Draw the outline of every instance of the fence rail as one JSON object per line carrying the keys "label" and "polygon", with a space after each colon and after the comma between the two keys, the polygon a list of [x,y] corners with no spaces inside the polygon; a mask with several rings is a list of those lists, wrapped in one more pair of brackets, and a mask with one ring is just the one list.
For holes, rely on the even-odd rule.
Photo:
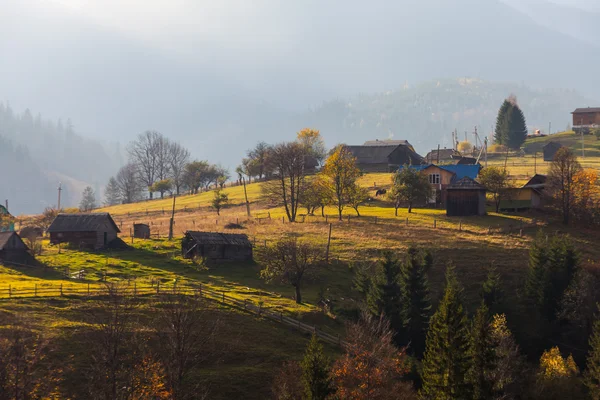
{"label": "fence rail", "polygon": [[224,292],[215,290],[200,284],[196,285],[178,284],[165,285],[158,282],[154,284],[138,284],[134,282],[117,288],[110,284],[52,285],[40,285],[36,284],[28,286],[10,284],[6,287],[0,287],[0,299],[38,298],[67,297],[78,297],[89,298],[109,295],[116,292],[124,296],[149,296],[165,294],[192,295],[200,296],[213,302],[238,309],[291,327],[303,332],[314,334],[325,342],[334,345],[340,345],[344,343],[339,335],[333,335],[314,325],[309,325],[290,317],[279,311],[264,307],[262,303],[257,304],[247,299],[237,299],[228,295]]}

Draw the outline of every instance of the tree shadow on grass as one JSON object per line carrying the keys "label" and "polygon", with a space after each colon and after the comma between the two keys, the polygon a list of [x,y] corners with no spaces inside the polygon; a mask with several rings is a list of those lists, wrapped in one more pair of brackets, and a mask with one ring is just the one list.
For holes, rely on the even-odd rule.
{"label": "tree shadow on grass", "polygon": [[65,279],[65,275],[53,267],[49,266],[42,262],[32,259],[32,261],[26,264],[15,262],[11,262],[7,261],[0,264],[0,266],[28,277],[46,280],[60,280]]}

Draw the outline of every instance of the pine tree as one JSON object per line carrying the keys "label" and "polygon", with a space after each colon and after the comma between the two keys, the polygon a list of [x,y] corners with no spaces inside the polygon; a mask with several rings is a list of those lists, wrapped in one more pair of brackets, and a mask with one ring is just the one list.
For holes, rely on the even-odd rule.
{"label": "pine tree", "polygon": [[105,198],[104,204],[109,206],[119,204],[120,200],[118,183],[114,177],[111,177],[106,187],[104,192]]}
{"label": "pine tree", "polygon": [[429,295],[429,286],[425,270],[428,262],[427,255],[413,247],[408,249],[407,256],[403,264],[400,275],[400,279],[401,297],[400,302],[401,308],[400,313],[402,321],[403,333],[403,340],[404,344],[410,343],[410,349],[416,355],[422,355],[424,350],[425,340],[424,340],[429,323],[431,306]]}
{"label": "pine tree", "polygon": [[315,334],[313,335],[309,343],[305,353],[304,358],[301,364],[302,370],[302,379],[304,387],[305,399],[312,400],[324,400],[334,392],[331,378],[330,377],[330,364],[328,359],[323,352],[323,348]]}
{"label": "pine tree", "polygon": [[[391,252],[386,252],[377,269],[376,275],[373,280],[367,296],[367,304],[370,311],[373,315],[379,317],[382,313],[389,321],[391,327],[396,334],[402,331],[402,322],[400,312],[400,296],[401,292],[399,283],[400,269],[400,264],[397,258]],[[400,339],[397,334],[395,339]]]}
{"label": "pine tree", "polygon": [[513,149],[518,149],[524,142],[527,136],[527,130],[526,121],[523,113],[518,105],[514,96],[511,96],[507,99],[505,99],[498,112],[494,139],[496,144],[501,144]]}
{"label": "pine tree", "polygon": [[489,309],[483,301],[473,319],[470,335],[470,346],[469,353],[471,365],[468,374],[467,379],[471,386],[472,394],[474,400],[480,400],[492,398],[493,388],[493,382],[491,378],[491,373],[496,369],[496,357],[491,327],[489,321]]}
{"label": "pine tree", "polygon": [[451,267],[446,273],[447,283],[443,298],[431,320],[429,330],[427,334],[426,349],[423,361],[423,369],[422,374],[423,386],[421,390],[421,396],[425,399],[463,399],[469,396],[469,386],[465,379],[469,366],[469,330],[466,312],[462,303],[462,290]]}
{"label": "pine tree", "polygon": [[590,396],[593,400],[600,400],[600,320],[597,320],[594,324],[593,332],[590,338],[589,343],[590,350],[587,359],[586,370],[584,374],[584,382],[588,389]]}
{"label": "pine tree", "polygon": [[87,186],[84,190],[82,194],[82,198],[80,204],[80,210],[86,212],[93,210],[97,206],[96,203],[95,194],[93,188],[89,186]]}
{"label": "pine tree", "polygon": [[490,311],[490,314],[498,314],[502,305],[504,293],[501,284],[501,279],[500,275],[494,267],[493,267],[489,269],[485,282],[484,280],[482,287],[482,291],[481,296],[483,301]]}
{"label": "pine tree", "polygon": [[495,367],[491,372],[490,377],[495,398],[499,399],[504,398],[516,398],[518,393],[522,392],[521,384],[523,365],[524,363],[519,353],[519,349],[510,331],[507,326],[506,318],[504,314],[501,315],[494,315],[490,324],[491,336],[495,354]]}
{"label": "pine tree", "polygon": [[505,99],[499,110],[497,117],[494,139],[495,143],[498,144],[505,145],[508,141],[509,124],[508,123],[508,114],[511,107],[511,104],[508,99]]}

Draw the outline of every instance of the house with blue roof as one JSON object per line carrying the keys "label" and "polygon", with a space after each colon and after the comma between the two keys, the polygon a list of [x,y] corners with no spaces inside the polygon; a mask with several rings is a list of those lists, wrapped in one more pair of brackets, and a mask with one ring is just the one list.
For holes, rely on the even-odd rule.
{"label": "house with blue roof", "polygon": [[446,199],[447,195],[446,191],[447,187],[466,177],[472,180],[476,180],[482,167],[480,164],[470,165],[439,165],[430,164],[426,165],[421,165],[407,166],[421,172],[422,172],[428,176],[429,182],[432,187],[432,196],[428,201],[429,204],[434,204],[438,205],[442,204],[446,204]]}
{"label": "house with blue roof", "polygon": [[14,232],[15,228],[14,227],[14,219],[5,206],[1,205],[0,206],[0,232]]}

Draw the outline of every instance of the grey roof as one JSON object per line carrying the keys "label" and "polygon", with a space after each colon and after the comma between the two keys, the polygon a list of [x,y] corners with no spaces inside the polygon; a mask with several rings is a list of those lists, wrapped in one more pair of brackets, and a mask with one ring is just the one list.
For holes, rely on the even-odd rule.
{"label": "grey roof", "polygon": [[547,181],[547,176],[545,175],[540,174],[536,174],[522,187],[544,187]]}
{"label": "grey roof", "polygon": [[396,145],[368,146],[359,145],[357,146],[345,146],[353,155],[357,160],[357,164],[388,164],[388,156],[399,146]]}
{"label": "grey roof", "polygon": [[466,190],[486,190],[486,188],[477,182],[473,179],[467,176],[465,176],[447,187],[447,189]]}
{"label": "grey roof", "polygon": [[117,232],[121,232],[109,213],[80,213],[68,214],[60,213],[55,219],[47,230],[47,232],[85,232],[98,231],[101,226],[107,222],[111,223]]}
{"label": "grey roof", "polygon": [[251,247],[252,245],[247,235],[243,234],[220,233],[212,232],[187,231],[186,235],[190,237],[200,244],[217,245],[231,245],[240,246]]}
{"label": "grey roof", "polygon": [[[453,149],[449,149],[445,148],[443,149],[439,149],[439,161],[448,161],[452,160],[455,155],[460,157],[460,153]],[[438,149],[434,149],[429,152],[425,157],[426,161],[431,163],[435,161],[437,162],[438,156]]]}
{"label": "grey roof", "polygon": [[[15,235],[22,243],[22,240],[20,236],[15,232],[0,232],[0,251],[3,250],[6,245],[12,236]],[[27,248],[26,244],[24,248]]]}
{"label": "grey roof", "polygon": [[588,107],[586,108],[578,108],[571,114],[588,113],[599,113],[600,111],[600,107]]}
{"label": "grey roof", "polygon": [[394,146],[403,145],[412,147],[412,145],[406,140],[383,140],[375,139],[377,140],[373,140],[365,141],[363,145],[364,146]]}

